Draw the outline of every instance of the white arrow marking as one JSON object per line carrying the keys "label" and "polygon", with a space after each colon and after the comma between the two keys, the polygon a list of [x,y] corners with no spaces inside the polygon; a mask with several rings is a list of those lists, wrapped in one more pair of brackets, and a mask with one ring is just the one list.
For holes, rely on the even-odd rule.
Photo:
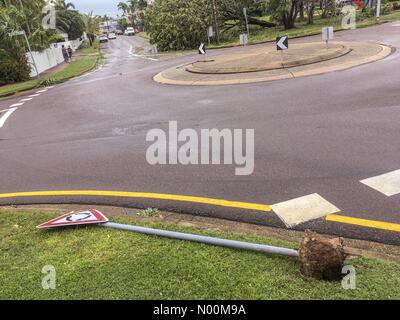
{"label": "white arrow marking", "polygon": [[0,127],[1,129],[4,125],[6,121],[11,115],[12,113],[18,109],[18,108],[14,107],[16,108],[13,108],[1,111],[0,113],[6,111],[3,116],[0,116]]}
{"label": "white arrow marking", "polygon": [[199,48],[199,52],[202,54],[205,54],[204,48],[204,44],[202,42]]}
{"label": "white arrow marking", "polygon": [[280,47],[282,49],[288,49],[286,45],[283,43],[286,41],[287,37],[283,37],[278,41],[277,46]]}

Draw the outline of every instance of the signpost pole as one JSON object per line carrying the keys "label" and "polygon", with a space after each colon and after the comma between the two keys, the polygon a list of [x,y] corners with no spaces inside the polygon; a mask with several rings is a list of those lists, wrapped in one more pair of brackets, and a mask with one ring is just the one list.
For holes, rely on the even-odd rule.
{"label": "signpost pole", "polygon": [[381,4],[381,0],[377,0],[376,16],[376,21],[379,22],[380,18]]}
{"label": "signpost pole", "polygon": [[244,15],[246,24],[246,28],[248,37],[250,36],[249,31],[248,17],[247,14],[247,8],[243,8]]}
{"label": "signpost pole", "polygon": [[35,69],[36,75],[36,77],[40,75],[39,74],[38,70],[37,65],[32,52],[31,49],[28,38],[26,34],[25,30],[21,30],[23,31],[17,31],[10,34],[12,36],[18,36],[23,35],[28,48],[28,50],[30,54],[32,61],[33,64]]}
{"label": "signpost pole", "polygon": [[215,30],[216,36],[217,45],[219,45],[220,40],[219,35],[219,31],[217,18],[216,9],[216,5],[215,0],[212,0],[212,4],[213,18],[215,26]]}
{"label": "signpost pole", "polygon": [[109,222],[98,225],[105,228],[111,228],[120,230],[140,233],[144,234],[188,241],[201,243],[218,246],[226,247],[236,249],[253,251],[279,255],[289,256],[297,258],[299,255],[298,251],[291,249],[271,246],[254,243],[245,242],[211,237],[177,232],[168,231],[164,230],[147,228],[138,226],[134,226]]}
{"label": "signpost pole", "polygon": [[30,53],[32,59],[32,63],[33,62],[36,74],[36,76],[39,76],[39,74],[35,59],[34,58],[33,53],[32,53],[30,45],[26,34],[24,30],[24,33],[23,34],[28,47],[28,49]]}

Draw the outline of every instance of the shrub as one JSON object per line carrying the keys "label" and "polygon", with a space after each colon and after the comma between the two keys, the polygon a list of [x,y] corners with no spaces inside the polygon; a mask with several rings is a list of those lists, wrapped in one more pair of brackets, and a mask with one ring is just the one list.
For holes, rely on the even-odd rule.
{"label": "shrub", "polygon": [[8,42],[6,38],[3,38],[0,45],[0,59],[1,63],[0,72],[0,85],[28,80],[29,80],[31,68],[30,68],[26,54],[24,48],[19,46],[17,42]]}

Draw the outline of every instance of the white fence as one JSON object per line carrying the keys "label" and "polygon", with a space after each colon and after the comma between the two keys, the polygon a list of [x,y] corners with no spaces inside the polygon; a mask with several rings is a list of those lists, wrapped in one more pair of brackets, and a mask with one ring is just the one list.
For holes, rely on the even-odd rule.
{"label": "white fence", "polygon": [[27,53],[28,60],[31,66],[31,71],[30,76],[34,77],[42,73],[47,70],[52,68],[64,62],[62,51],[62,44],[67,48],[70,46],[74,52],[82,45],[82,41],[78,39],[77,40],[54,44],[49,48],[41,52],[32,52],[33,58],[36,64],[38,72],[37,74],[30,53]]}

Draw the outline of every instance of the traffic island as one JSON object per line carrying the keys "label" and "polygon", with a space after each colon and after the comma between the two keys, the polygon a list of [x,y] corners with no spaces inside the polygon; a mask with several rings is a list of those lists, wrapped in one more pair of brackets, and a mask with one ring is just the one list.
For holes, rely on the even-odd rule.
{"label": "traffic island", "polygon": [[269,46],[258,47],[254,49],[242,48],[228,54],[224,54],[195,61],[185,65],[168,69],[156,75],[153,80],[161,84],[183,85],[221,85],[251,83],[295,78],[342,70],[383,59],[391,54],[391,47],[376,43],[342,42],[334,42],[327,47],[324,43],[307,43],[291,45],[289,49],[283,52],[277,52],[275,47]]}

